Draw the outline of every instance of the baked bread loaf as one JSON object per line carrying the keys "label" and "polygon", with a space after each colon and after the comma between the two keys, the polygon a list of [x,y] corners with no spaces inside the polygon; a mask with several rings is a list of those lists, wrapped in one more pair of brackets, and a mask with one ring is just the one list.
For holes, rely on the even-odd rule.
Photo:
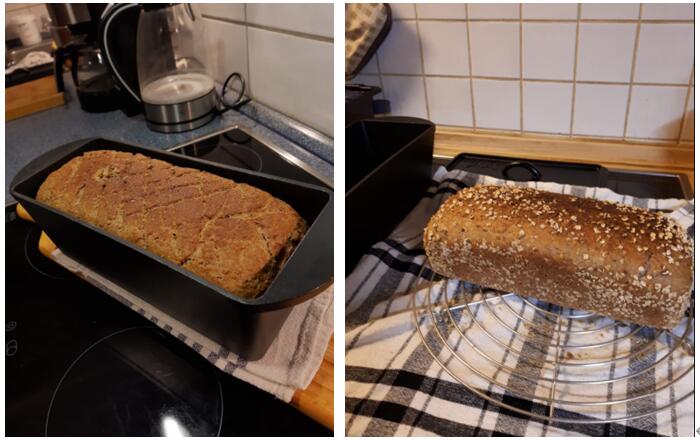
{"label": "baked bread loaf", "polygon": [[462,279],[483,286],[524,296],[530,296],[559,305],[598,313],[622,321],[660,328],[671,328],[678,324],[688,306],[693,275],[692,246],[683,229],[670,219],[659,213],[626,205],[518,187],[476,186],[463,189],[448,199],[431,218],[424,232],[424,245],[431,268],[443,276]]}
{"label": "baked bread loaf", "polygon": [[257,188],[194,169],[179,167],[138,154],[103,150],[88,152],[71,160],[48,176],[37,192],[37,200],[91,224],[179,265],[210,282],[236,295],[253,299],[264,291],[285,262],[306,231],[306,223],[288,204]]}

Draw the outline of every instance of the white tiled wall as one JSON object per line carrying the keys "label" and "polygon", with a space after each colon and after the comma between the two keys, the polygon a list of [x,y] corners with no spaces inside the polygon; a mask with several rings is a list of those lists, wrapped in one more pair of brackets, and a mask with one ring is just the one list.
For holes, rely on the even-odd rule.
{"label": "white tiled wall", "polygon": [[333,4],[196,4],[195,8],[200,16],[207,45],[207,62],[217,80],[223,82],[230,72],[240,71],[248,81],[249,95],[260,102],[332,137],[333,130]]}
{"label": "white tiled wall", "polygon": [[686,142],[694,140],[694,10],[692,4],[392,4],[393,22],[392,31],[372,61],[354,81],[380,86],[384,89],[384,97],[392,100],[392,113],[427,117],[438,124],[480,129],[559,134],[577,137],[601,137],[615,139],[644,139]]}

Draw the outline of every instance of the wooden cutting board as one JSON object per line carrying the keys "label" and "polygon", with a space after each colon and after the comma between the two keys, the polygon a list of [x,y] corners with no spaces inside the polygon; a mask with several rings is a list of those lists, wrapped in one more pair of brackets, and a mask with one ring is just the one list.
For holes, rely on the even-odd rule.
{"label": "wooden cutting board", "polygon": [[6,121],[11,120],[61,105],[65,104],[64,93],[57,90],[55,76],[48,76],[6,88],[5,97],[6,102],[5,109]]}
{"label": "wooden cutting board", "polygon": [[[320,367],[310,385],[304,390],[297,390],[292,399],[291,404],[305,414],[331,430],[333,430],[334,392],[333,384],[334,370],[334,360],[333,356],[334,346],[334,341],[332,335]],[[39,242],[39,251],[51,260],[51,253],[58,248],[42,230]],[[26,221],[35,222],[21,205],[17,204],[17,215]]]}

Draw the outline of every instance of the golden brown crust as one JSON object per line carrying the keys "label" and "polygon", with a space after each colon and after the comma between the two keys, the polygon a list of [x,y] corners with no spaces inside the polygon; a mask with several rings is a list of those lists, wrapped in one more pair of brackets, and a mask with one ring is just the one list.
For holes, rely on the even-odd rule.
{"label": "golden brown crust", "polygon": [[71,160],[48,176],[37,193],[38,200],[148,250],[181,266],[236,295],[248,298],[256,297],[264,291],[305,233],[306,225],[303,219],[286,203],[257,188],[193,169],[179,167],[138,154],[101,150],[88,152]]}
{"label": "golden brown crust", "polygon": [[682,229],[675,222],[659,213],[626,205],[518,187],[478,186],[462,190],[447,200],[429,222],[424,233],[424,246],[433,271],[448,277],[455,277],[491,288],[537,298],[560,305],[596,312],[616,319],[661,328],[670,328],[678,323],[688,306],[693,272],[692,245]]}

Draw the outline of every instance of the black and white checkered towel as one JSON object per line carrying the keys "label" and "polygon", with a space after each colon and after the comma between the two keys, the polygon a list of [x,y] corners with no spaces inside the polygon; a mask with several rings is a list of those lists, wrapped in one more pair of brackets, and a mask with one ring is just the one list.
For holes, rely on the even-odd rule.
{"label": "black and white checkered towel", "polygon": [[[429,311],[420,311],[414,318],[411,302],[416,298],[415,307],[424,307],[430,295],[424,284],[432,275],[422,268],[425,258],[422,243],[422,232],[429,218],[446,198],[461,188],[479,183],[523,186],[612,201],[665,211],[691,233],[694,229],[694,201],[671,199],[643,199],[619,195],[607,189],[532,182],[509,182],[462,171],[441,168],[418,205],[390,235],[388,239],[373,246],[346,281],[346,432],[348,436],[503,436],[601,436],[648,435],[693,436],[693,356],[665,332],[654,341],[655,330],[623,325],[597,330],[597,324],[611,325],[611,320],[600,316],[584,328],[597,332],[601,345],[593,349],[604,360],[622,356],[646,343],[652,347],[650,352],[612,361],[592,371],[586,368],[586,376],[577,376],[578,367],[560,367],[562,372],[554,379],[550,369],[536,363],[554,360],[555,333],[552,327],[542,351],[518,317],[538,323],[533,308],[516,295],[498,296],[492,304],[482,303],[475,309],[429,315]],[[547,399],[551,386],[546,379],[585,380],[616,380],[612,383],[557,387],[557,398],[573,402],[556,406],[556,417],[577,419],[579,423],[552,422],[513,412],[479,396],[462,384],[459,380],[479,389],[488,397],[530,413],[546,417],[550,407],[539,399]],[[529,385],[503,368],[516,369],[543,381]],[[670,405],[655,414],[608,423],[593,423],[595,419],[626,418]],[[598,406],[579,406],[576,402],[598,400],[614,401],[628,398],[632,401]],[[471,285],[451,279],[444,288],[448,298],[456,294],[455,287]],[[475,326],[476,320],[507,347],[493,347],[494,342]],[[495,312],[519,332],[499,331]],[[479,356],[473,344],[490,353],[491,362]],[[460,328],[445,328],[451,317]],[[659,391],[653,396],[640,396],[651,388]],[[563,340],[575,344],[576,338],[567,334]],[[686,329],[680,326],[673,332],[681,336]],[[471,344],[458,334],[466,331]],[[694,342],[692,329],[686,343]],[[512,393],[530,393],[530,397],[517,396]],[[457,350],[456,359],[447,347]],[[597,356],[584,356],[592,362]],[[481,299],[491,297],[485,291]],[[533,305],[548,305],[535,301]]]}

